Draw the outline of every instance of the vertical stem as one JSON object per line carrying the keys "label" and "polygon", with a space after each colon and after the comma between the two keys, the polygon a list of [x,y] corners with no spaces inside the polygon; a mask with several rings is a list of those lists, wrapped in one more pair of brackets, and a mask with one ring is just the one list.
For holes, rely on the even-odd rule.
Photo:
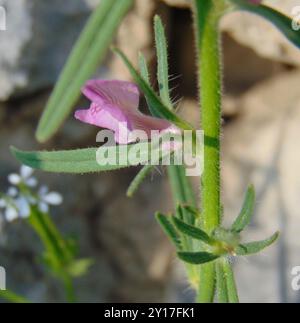
{"label": "vertical stem", "polygon": [[[220,49],[220,41],[219,28],[218,24],[223,4],[223,0],[195,0],[196,44],[198,53],[199,67],[199,84],[201,103],[201,125],[205,135],[204,160],[204,172],[202,176],[201,187],[201,193],[202,213],[201,226],[207,233],[211,233],[220,223],[220,214],[221,210],[220,195],[220,146],[221,112],[221,97],[222,87]],[[200,284],[198,298],[198,302],[213,302],[215,291],[215,267],[213,263],[209,263],[200,267]]]}
{"label": "vertical stem", "polygon": [[68,303],[75,303],[76,301],[76,299],[74,287],[72,279],[69,275],[65,275],[64,279],[63,279],[65,290],[66,296],[66,300],[67,298]]}

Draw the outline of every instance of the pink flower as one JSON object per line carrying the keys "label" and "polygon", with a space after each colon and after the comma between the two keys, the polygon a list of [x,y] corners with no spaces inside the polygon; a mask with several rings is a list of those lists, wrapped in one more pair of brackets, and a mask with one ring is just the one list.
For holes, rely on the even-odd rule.
{"label": "pink flower", "polygon": [[120,144],[126,144],[132,142],[130,139],[130,132],[137,130],[143,130],[150,139],[151,130],[157,130],[161,132],[180,133],[180,129],[166,120],[161,119],[145,115],[138,110],[140,93],[138,87],[134,84],[129,82],[113,80],[89,80],[82,90],[83,94],[92,102],[90,108],[85,110],[79,110],[75,112],[75,118],[83,122],[111,130],[115,133],[115,141]]}

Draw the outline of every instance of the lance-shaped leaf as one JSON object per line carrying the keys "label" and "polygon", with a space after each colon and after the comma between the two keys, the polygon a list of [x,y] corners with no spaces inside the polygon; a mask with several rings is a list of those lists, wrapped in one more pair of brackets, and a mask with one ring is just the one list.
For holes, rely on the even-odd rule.
{"label": "lance-shaped leaf", "polygon": [[148,99],[151,106],[154,110],[156,116],[165,119],[174,124],[178,127],[185,130],[194,130],[190,124],[178,117],[175,113],[171,111],[162,103],[160,99],[153,90],[148,84],[139,74],[133,66],[128,59],[120,50],[115,48],[114,51],[117,55],[118,54],[125,64],[130,72],[135,82],[139,87],[140,89]]}
{"label": "lance-shaped leaf", "polygon": [[219,256],[206,252],[178,252],[178,257],[185,262],[190,264],[199,265],[211,262],[219,258]]}
{"label": "lance-shaped leaf", "polygon": [[182,205],[182,208],[191,214],[195,219],[199,219],[201,215],[200,210],[195,207],[188,205]]}
{"label": "lance-shaped leaf", "polygon": [[127,191],[127,197],[131,198],[136,192],[140,186],[141,184],[145,179],[152,171],[153,170],[153,166],[151,165],[145,165],[147,166],[143,166],[143,167],[138,173],[134,179],[131,183]]}
{"label": "lance-shaped leaf", "polygon": [[117,28],[133,3],[133,0],[111,1],[113,0],[102,0],[99,7],[91,17],[74,48],[66,65],[60,77],[47,105],[39,124],[36,136],[39,141],[44,142],[50,138],[59,128],[70,113],[73,106],[80,96],[80,90],[88,78],[94,73],[96,69],[103,61],[108,48]]}
{"label": "lance-shaped leaf", "polygon": [[209,245],[212,245],[215,241],[207,234],[202,230],[198,228],[185,223],[179,219],[175,217],[173,217],[172,220],[174,224],[178,230],[179,231],[185,235],[201,241]]}
{"label": "lance-shaped leaf", "polygon": [[237,292],[236,285],[232,268],[228,258],[221,258],[215,262],[216,274],[216,286],[218,299],[219,303],[237,303],[239,302],[239,298]]}
{"label": "lance-shaped leaf", "polygon": [[219,304],[220,303],[228,303],[229,301],[227,286],[226,281],[226,276],[224,271],[223,264],[224,259],[221,259],[215,262],[216,282],[216,290]]}
{"label": "lance-shaped leaf", "polygon": [[[133,149],[135,153],[139,151],[139,162],[143,164],[147,163],[150,155],[149,150],[149,143],[145,142],[125,146],[117,146],[94,148],[73,150],[71,151],[43,152],[30,152],[22,151],[12,147],[11,150],[15,157],[22,163],[32,168],[49,172],[62,173],[68,173],[79,174],[114,170],[134,166],[130,160],[130,150]],[[100,159],[104,157],[106,159]]]}
{"label": "lance-shaped leaf", "polygon": [[177,232],[175,227],[172,223],[168,216],[166,216],[160,213],[157,213],[155,216],[156,219],[160,225],[163,230],[170,239],[171,241],[178,250],[181,250],[182,247],[180,238]]}
{"label": "lance-shaped leaf", "polygon": [[277,240],[279,236],[279,232],[278,232],[268,239],[261,241],[254,242],[250,243],[241,244],[237,249],[236,247],[235,253],[240,256],[244,256],[256,254],[260,252],[273,244]]}
{"label": "lance-shaped leaf", "polygon": [[168,62],[168,49],[166,37],[164,28],[160,17],[155,15],[154,22],[155,38],[157,54],[158,64],[158,69],[157,76],[160,94],[161,100],[169,109],[173,109],[171,100],[170,99],[169,79]]}
{"label": "lance-shaped leaf", "polygon": [[[140,186],[147,176],[149,174],[150,174],[154,167],[155,166],[147,165],[140,170],[134,179],[131,183],[127,191],[127,196],[131,198],[136,193]],[[150,79],[149,72],[147,64],[145,57],[142,53],[139,53],[139,64],[140,72],[142,77],[149,86],[150,86]],[[146,100],[150,111],[153,116],[155,116],[154,112],[156,111],[151,107],[150,102],[146,96]]]}
{"label": "lance-shaped leaf", "polygon": [[235,4],[237,9],[245,10],[252,13],[256,14],[266,19],[275,25],[287,38],[290,41],[296,46],[300,49],[300,36],[298,30],[293,28],[293,20],[289,17],[272,8],[265,5],[254,5],[249,3],[249,1],[243,0],[230,0]]}
{"label": "lance-shaped leaf", "polygon": [[234,231],[238,233],[242,232],[245,228],[247,226],[250,224],[254,209],[255,201],[255,190],[253,186],[251,184],[248,189],[245,198],[242,209],[238,217],[232,226],[232,231]]}

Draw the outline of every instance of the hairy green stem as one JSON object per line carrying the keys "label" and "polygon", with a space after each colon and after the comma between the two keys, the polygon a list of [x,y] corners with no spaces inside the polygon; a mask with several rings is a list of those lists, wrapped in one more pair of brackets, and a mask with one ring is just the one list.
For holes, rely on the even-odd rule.
{"label": "hairy green stem", "polygon": [[[219,24],[220,15],[224,4],[222,0],[195,0],[196,46],[197,46],[199,65],[199,84],[201,103],[201,126],[205,135],[204,160],[204,172],[202,176],[201,187],[201,199],[202,207],[201,228],[209,234],[220,224],[221,205],[220,200],[220,152],[221,106],[222,76],[221,69]],[[213,302],[215,291],[215,267],[213,263],[200,266],[200,283],[198,295],[198,302]]]}

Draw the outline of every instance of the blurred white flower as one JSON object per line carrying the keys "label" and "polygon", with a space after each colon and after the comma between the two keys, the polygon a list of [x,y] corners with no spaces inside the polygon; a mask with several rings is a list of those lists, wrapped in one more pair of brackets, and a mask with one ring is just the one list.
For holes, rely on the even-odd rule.
{"label": "blurred white flower", "polygon": [[56,192],[49,192],[48,187],[44,186],[42,186],[39,190],[38,195],[39,199],[38,204],[39,210],[44,213],[48,213],[49,209],[49,205],[54,205],[56,206],[62,204],[63,200],[63,199],[62,195]]}
{"label": "blurred white flower", "polygon": [[13,173],[8,176],[8,180],[13,186],[9,187],[6,194],[0,194],[0,217],[8,222],[14,221],[18,219],[27,219],[30,215],[32,206],[37,206],[40,211],[48,214],[50,205],[60,205],[63,201],[62,195],[56,192],[49,192],[48,187],[42,186],[37,193],[31,190],[39,184],[36,178],[32,177],[33,171],[30,167],[22,166],[20,170],[20,174]]}
{"label": "blurred white flower", "polygon": [[4,217],[8,222],[12,222],[20,218],[23,219],[28,218],[30,215],[30,206],[28,201],[25,197],[21,196],[20,196],[15,199],[1,199],[0,202],[0,208],[4,209]]}
{"label": "blurred white flower", "polygon": [[33,169],[27,166],[22,165],[20,169],[20,174],[14,173],[9,175],[8,177],[8,181],[13,185],[18,185],[22,183],[29,187],[33,187],[37,186],[38,181],[37,180],[34,176],[33,178],[32,175],[34,171]]}

